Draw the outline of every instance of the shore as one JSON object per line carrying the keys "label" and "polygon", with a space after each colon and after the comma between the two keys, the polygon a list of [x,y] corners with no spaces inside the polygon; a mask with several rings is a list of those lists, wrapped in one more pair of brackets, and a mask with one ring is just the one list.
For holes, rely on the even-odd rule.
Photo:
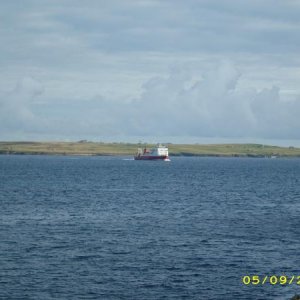
{"label": "shore", "polygon": [[[145,147],[145,144],[123,143],[111,143],[93,142],[81,141],[79,142],[0,142],[0,154],[33,155],[117,155],[134,155],[138,147],[142,148]],[[170,156],[208,156],[243,157],[300,157],[300,148],[290,147],[282,147],[258,144],[172,144],[168,144]],[[155,145],[152,144],[147,144],[147,149]]]}

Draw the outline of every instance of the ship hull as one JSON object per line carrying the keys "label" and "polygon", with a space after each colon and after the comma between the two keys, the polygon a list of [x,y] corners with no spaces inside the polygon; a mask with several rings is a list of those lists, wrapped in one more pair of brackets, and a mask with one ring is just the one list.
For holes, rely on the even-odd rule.
{"label": "ship hull", "polygon": [[134,159],[137,160],[151,160],[166,161],[170,161],[169,156],[153,156],[145,155],[141,155],[139,156],[135,156]]}

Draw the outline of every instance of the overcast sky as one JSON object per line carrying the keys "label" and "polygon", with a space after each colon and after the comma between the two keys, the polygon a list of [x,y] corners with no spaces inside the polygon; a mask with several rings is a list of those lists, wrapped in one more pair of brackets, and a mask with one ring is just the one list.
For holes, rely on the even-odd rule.
{"label": "overcast sky", "polygon": [[0,140],[63,140],[152,141],[192,142],[211,141],[260,141],[300,145],[300,97],[300,0],[185,0],[94,0],[35,0],[0,1]]}

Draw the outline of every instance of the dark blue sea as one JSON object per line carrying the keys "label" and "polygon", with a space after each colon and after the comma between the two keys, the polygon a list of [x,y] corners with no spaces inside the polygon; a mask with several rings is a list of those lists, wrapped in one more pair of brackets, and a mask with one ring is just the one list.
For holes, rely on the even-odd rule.
{"label": "dark blue sea", "polygon": [[275,275],[300,276],[300,159],[208,158],[174,157],[171,162],[134,161],[127,157],[26,156],[15,156],[1,155],[0,160],[0,299],[204,299],[289,299],[296,293],[300,294],[300,284],[243,284],[242,277],[248,275]]}

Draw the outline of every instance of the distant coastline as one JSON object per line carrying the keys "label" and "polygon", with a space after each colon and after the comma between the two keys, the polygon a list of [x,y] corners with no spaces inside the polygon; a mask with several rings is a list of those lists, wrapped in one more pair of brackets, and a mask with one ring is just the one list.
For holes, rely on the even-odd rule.
{"label": "distant coastline", "polygon": [[[122,143],[114,143],[92,142],[87,141],[71,142],[4,142],[0,142],[0,154],[21,155],[77,155],[106,156],[111,155],[115,156],[128,155],[134,155],[138,147],[144,147],[146,144]],[[281,157],[300,157],[300,148],[292,147],[282,147],[258,144],[172,144],[168,144],[170,156],[203,156],[226,157],[268,157],[272,158]],[[147,144],[148,148],[154,145],[152,144]]]}

